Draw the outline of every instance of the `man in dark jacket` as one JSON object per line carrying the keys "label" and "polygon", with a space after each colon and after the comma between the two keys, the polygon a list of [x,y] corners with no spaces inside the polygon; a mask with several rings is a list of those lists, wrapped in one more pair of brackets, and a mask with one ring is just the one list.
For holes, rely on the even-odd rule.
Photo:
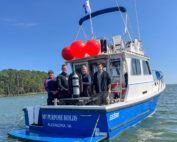
{"label": "man in dark jacket", "polygon": [[91,94],[91,78],[89,74],[87,72],[87,67],[84,65],[83,64],[81,71],[82,74],[81,75],[82,86],[81,97],[89,97]]}
{"label": "man in dark jacket", "polygon": [[64,64],[62,66],[62,73],[58,75],[56,80],[57,80],[59,95],[59,99],[64,98],[69,98],[70,96],[68,93],[68,77],[69,77],[67,73],[67,66],[68,65]]}
{"label": "man in dark jacket", "polygon": [[49,78],[45,80],[44,85],[45,89],[48,93],[48,97],[47,102],[48,105],[53,105],[54,104],[53,100],[55,99],[53,98],[58,98],[58,93],[57,89],[58,91],[57,84],[56,80],[54,76],[54,72],[51,70],[49,71],[48,72]]}
{"label": "man in dark jacket", "polygon": [[108,91],[108,97],[111,93],[111,79],[108,73],[109,72],[107,72],[103,70],[103,66],[102,64],[98,64],[97,67],[98,71],[94,74],[93,83],[93,91],[94,95],[97,93],[99,93],[103,92]]}

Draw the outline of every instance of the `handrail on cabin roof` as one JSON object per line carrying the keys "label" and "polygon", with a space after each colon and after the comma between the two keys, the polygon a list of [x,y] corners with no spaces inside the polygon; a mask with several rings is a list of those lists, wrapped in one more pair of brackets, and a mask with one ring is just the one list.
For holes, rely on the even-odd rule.
{"label": "handrail on cabin roof", "polygon": [[[107,13],[109,13],[119,11],[125,13],[127,10],[123,7],[111,7],[113,8],[108,8],[104,9],[91,13],[91,17],[93,18],[100,15]],[[89,15],[82,17],[79,21],[79,25],[81,26],[82,25],[84,21],[88,20],[90,17],[90,15]]]}

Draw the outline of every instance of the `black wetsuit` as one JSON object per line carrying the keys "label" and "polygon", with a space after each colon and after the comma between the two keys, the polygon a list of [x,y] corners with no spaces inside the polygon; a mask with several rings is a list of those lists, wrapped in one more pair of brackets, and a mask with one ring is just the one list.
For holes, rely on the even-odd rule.
{"label": "black wetsuit", "polygon": [[82,83],[83,87],[82,85],[83,89],[82,87],[81,97],[89,97],[91,94],[91,78],[89,74],[85,74],[81,76],[82,78]]}
{"label": "black wetsuit", "polygon": [[68,77],[69,77],[67,73],[62,72],[57,78],[56,80],[57,80],[59,95],[59,99],[64,98],[69,98],[70,96],[68,92]]}

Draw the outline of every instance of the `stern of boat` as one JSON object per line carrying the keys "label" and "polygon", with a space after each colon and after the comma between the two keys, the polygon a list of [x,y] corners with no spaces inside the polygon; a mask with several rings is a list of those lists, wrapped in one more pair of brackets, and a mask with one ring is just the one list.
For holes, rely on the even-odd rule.
{"label": "stern of boat", "polygon": [[81,142],[85,140],[86,141],[97,141],[108,138],[107,137],[107,120],[106,113],[102,110],[87,110],[87,111],[80,109],[79,110],[75,109],[76,106],[71,107],[71,109],[65,109],[64,110],[65,106],[43,106],[39,108],[37,107],[28,107],[24,109],[25,119],[26,125],[28,129],[11,132],[10,135],[20,138],[31,140],[43,141],[47,136],[48,141],[52,141],[56,139],[55,141],[77,141],[77,140]]}

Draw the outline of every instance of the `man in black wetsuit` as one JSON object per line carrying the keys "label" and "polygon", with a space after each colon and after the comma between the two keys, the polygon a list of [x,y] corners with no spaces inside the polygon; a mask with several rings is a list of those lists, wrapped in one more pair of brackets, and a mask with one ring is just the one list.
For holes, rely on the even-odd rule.
{"label": "man in black wetsuit", "polygon": [[87,72],[87,67],[84,65],[83,64],[81,71],[82,74],[81,75],[82,84],[83,86],[82,85],[81,97],[89,97],[91,94],[91,78],[89,74]]}
{"label": "man in black wetsuit", "polygon": [[62,66],[62,73],[58,75],[56,79],[57,80],[59,95],[59,99],[64,98],[69,98],[70,96],[68,92],[68,77],[69,77],[67,73],[67,66],[68,65],[64,64]]}

